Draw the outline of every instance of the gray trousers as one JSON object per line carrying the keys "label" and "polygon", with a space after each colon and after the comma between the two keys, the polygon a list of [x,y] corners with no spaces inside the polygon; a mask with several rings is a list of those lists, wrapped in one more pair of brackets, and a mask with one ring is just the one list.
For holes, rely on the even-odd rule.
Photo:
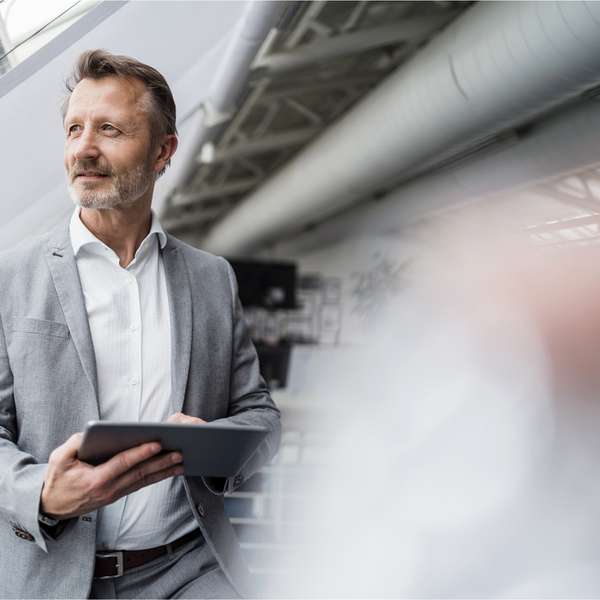
{"label": "gray trousers", "polygon": [[99,599],[112,598],[234,598],[240,597],[228,581],[202,537],[187,543],[170,556],[166,555],[131,570],[120,577],[108,579],[93,579],[90,597]]}

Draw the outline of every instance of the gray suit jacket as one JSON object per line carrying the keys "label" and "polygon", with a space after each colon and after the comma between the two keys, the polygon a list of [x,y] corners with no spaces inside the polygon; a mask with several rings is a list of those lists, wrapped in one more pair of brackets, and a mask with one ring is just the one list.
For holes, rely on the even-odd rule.
{"label": "gray suit jacket", "polygon": [[[71,435],[82,430],[88,421],[99,419],[94,352],[79,278],[66,223],[47,234],[0,255],[0,597],[75,598],[87,597],[91,586],[95,548],[96,512],[68,521],[59,533],[51,536],[38,523],[38,509],[45,469],[50,453]],[[280,416],[260,375],[256,353],[244,326],[233,271],[227,262],[169,236],[163,254],[170,304],[172,328],[172,403],[176,410],[211,421],[222,419],[241,424],[266,426],[271,432],[240,473],[219,487],[209,481],[210,489],[202,478],[185,478],[185,487],[191,510],[225,574],[242,595],[249,593],[247,569],[242,559],[235,534],[224,513],[222,491],[232,491],[273,456],[279,446]]]}

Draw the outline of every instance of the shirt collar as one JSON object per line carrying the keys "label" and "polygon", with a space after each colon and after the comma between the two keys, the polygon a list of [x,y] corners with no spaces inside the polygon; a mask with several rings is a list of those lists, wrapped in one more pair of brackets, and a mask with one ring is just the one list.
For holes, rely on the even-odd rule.
{"label": "shirt collar", "polygon": [[[92,244],[98,244],[104,247],[108,247],[104,243],[91,233],[83,223],[80,218],[80,207],[76,207],[71,219],[69,227],[70,238],[74,254],[76,257],[80,249],[84,246]],[[161,250],[165,247],[167,240],[166,234],[161,226],[156,214],[152,209],[151,214],[151,226],[148,234],[142,243],[156,233]]]}

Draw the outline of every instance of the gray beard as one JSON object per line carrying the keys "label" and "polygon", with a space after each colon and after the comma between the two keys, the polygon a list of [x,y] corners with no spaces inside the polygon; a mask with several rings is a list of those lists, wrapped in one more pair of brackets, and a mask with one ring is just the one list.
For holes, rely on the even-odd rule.
{"label": "gray beard", "polygon": [[132,206],[147,190],[153,179],[153,172],[145,165],[141,165],[123,175],[112,178],[112,185],[107,189],[102,190],[88,189],[77,189],[72,183],[68,183],[69,194],[74,204],[83,208],[98,209],[108,209]]}

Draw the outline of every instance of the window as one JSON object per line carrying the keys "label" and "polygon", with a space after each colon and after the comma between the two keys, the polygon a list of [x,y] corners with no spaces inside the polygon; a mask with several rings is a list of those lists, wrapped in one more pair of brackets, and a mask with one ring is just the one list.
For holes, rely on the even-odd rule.
{"label": "window", "polygon": [[99,4],[99,0],[46,0],[34,3],[29,0],[0,0],[0,77],[38,50],[94,7]]}

